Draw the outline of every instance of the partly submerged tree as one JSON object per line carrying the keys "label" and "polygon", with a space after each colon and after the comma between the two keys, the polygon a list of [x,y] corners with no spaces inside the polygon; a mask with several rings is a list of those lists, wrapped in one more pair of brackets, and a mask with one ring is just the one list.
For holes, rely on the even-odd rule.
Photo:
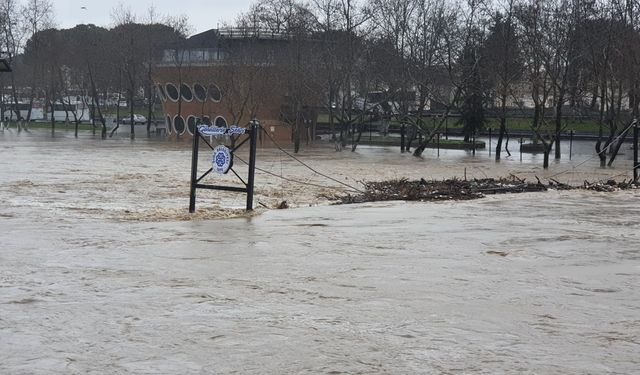
{"label": "partly submerged tree", "polygon": [[[485,64],[490,67],[488,72],[493,94],[491,99],[498,108],[499,124],[499,131],[495,154],[495,161],[501,160],[501,155],[503,140],[507,134],[507,106],[508,100],[516,98],[515,89],[522,78],[524,68],[522,54],[518,37],[515,20],[513,16],[514,6],[514,0],[506,0],[505,13],[497,12],[494,17],[484,48]],[[508,154],[508,137],[505,149]]]}

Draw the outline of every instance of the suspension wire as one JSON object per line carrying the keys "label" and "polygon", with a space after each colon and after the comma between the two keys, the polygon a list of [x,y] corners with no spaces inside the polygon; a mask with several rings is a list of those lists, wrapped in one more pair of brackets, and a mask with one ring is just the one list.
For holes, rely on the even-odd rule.
{"label": "suspension wire", "polygon": [[555,177],[569,172],[576,169],[581,166],[593,159],[600,156],[601,154],[605,152],[619,140],[623,135],[626,136],[627,131],[637,123],[637,120],[635,120],[630,123],[628,127],[626,128],[616,137],[602,150],[594,155],[569,169],[562,171],[547,177],[548,180]]}
{"label": "suspension wire", "polygon": [[[298,180],[285,177],[286,176],[279,175],[273,172],[260,168],[256,166],[255,169],[263,173],[291,182],[303,185],[311,186],[321,188],[333,190],[337,190],[336,187],[317,184],[312,183]],[[235,154],[234,158],[239,160],[245,164],[248,165],[246,161],[236,155]],[[352,190],[356,192],[361,192],[358,190]]]}
{"label": "suspension wire", "polygon": [[279,150],[291,158],[310,170],[315,173],[319,175],[351,189],[357,192],[363,193],[363,191],[350,185],[336,179],[320,172],[316,170],[293,155],[287,151],[282,148],[269,133],[260,124],[259,126]]}
{"label": "suspension wire", "polygon": [[[628,172],[621,173],[610,177],[607,179],[613,179],[617,177],[624,176],[626,177],[630,172],[626,171]],[[635,165],[634,165],[632,169],[631,173],[634,171],[632,170],[640,167],[640,163],[639,163]],[[633,181],[633,177],[632,176],[631,181]]]}

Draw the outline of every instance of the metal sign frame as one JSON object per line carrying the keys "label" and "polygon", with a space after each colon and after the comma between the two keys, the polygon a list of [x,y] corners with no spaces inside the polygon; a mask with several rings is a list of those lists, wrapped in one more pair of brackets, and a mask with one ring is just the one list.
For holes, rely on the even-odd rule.
{"label": "metal sign frame", "polygon": [[[246,210],[250,212],[253,208],[254,181],[255,177],[257,133],[260,125],[257,120],[252,120],[247,128],[232,127],[228,128],[220,128],[204,126],[200,126],[195,129],[195,133],[193,137],[190,190],[190,196],[189,213],[195,212],[196,204],[196,193],[197,189],[217,190],[246,193],[247,194],[246,205]],[[244,188],[240,187],[202,184],[201,181],[214,170],[212,167],[198,178],[198,167],[199,143],[201,138],[213,152],[214,146],[203,136],[202,132],[218,135],[248,134],[249,136],[230,150],[231,155],[248,141],[250,144],[250,150],[248,172],[248,180],[246,183],[234,170],[232,165],[229,169],[245,186]]]}

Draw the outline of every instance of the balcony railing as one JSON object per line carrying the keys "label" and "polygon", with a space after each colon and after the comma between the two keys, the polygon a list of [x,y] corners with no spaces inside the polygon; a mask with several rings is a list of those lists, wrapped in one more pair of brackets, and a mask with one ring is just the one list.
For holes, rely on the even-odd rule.
{"label": "balcony railing", "polygon": [[225,28],[219,29],[219,35],[224,38],[233,39],[255,38],[260,39],[271,39],[276,40],[289,39],[290,34],[286,32],[280,32],[271,30],[264,28],[242,27],[238,28]]}

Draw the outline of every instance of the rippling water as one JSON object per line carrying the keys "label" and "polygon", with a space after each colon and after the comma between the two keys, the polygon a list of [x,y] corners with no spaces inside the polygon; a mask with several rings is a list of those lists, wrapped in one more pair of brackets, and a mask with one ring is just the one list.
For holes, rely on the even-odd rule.
{"label": "rippling water", "polygon": [[[636,374],[640,366],[640,212],[638,191],[613,193],[559,192],[497,196],[468,202],[414,203],[397,202],[343,206],[319,206],[266,212],[247,218],[181,221],[166,214],[161,221],[126,216],[140,210],[185,210],[183,176],[189,155],[183,149],[160,141],[126,141],[24,140],[0,137],[0,199],[0,341],[0,374],[134,373],[139,374],[265,373],[518,374]],[[149,182],[157,183],[158,199]],[[216,199],[202,197],[206,204]]]}

